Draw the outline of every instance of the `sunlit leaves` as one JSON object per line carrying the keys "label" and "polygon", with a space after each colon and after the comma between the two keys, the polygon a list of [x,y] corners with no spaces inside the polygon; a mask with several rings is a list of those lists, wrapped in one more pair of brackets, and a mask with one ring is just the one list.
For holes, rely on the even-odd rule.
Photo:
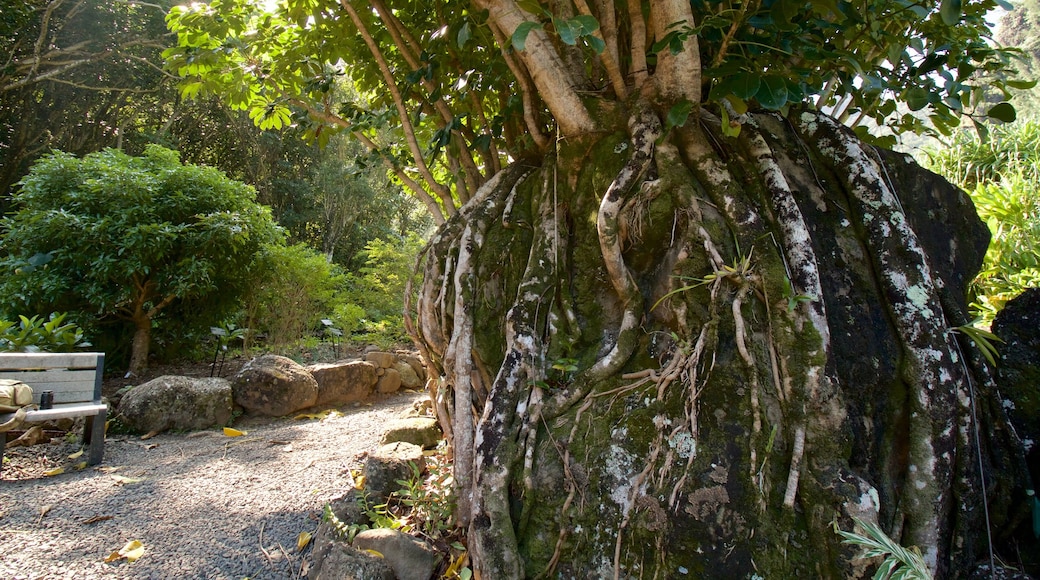
{"label": "sunlit leaves", "polygon": [[124,559],[128,562],[134,562],[143,557],[145,550],[144,546],[139,540],[131,540],[118,550],[111,553],[103,560],[107,563],[109,563]]}

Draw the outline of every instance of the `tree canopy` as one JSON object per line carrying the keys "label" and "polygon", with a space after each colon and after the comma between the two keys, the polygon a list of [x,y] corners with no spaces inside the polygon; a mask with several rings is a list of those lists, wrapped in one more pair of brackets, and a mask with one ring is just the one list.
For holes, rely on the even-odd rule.
{"label": "tree canopy", "polygon": [[231,180],[215,169],[182,164],[175,152],[153,145],[139,158],[112,149],[78,158],[66,153],[54,152],[36,163],[13,199],[21,208],[3,220],[5,306],[13,313],[62,310],[94,313],[102,319],[116,318],[132,322],[136,330],[130,367],[135,373],[146,367],[151,328],[175,302],[189,300],[196,306],[180,315],[195,318],[202,324],[216,324],[229,312],[252,283],[250,267],[261,247],[278,239],[279,234],[268,209],[256,204],[253,188]]}
{"label": "tree canopy", "polygon": [[[595,130],[605,103],[622,101],[653,86],[671,124],[683,124],[696,106],[716,102],[727,117],[755,106],[779,111],[806,102],[857,125],[867,120],[895,131],[950,133],[962,117],[1013,119],[1010,104],[988,105],[983,90],[993,88],[1008,96],[1011,88],[1030,86],[1009,76],[1012,54],[991,44],[985,15],[997,6],[996,0],[968,3],[877,0],[865,4],[841,1],[694,3],[667,2],[651,12],[645,3],[578,3],[552,8],[534,1],[356,3],[314,0],[281,2],[275,12],[252,0],[218,0],[173,8],[168,19],[179,45],[164,52],[169,69],[184,77],[183,96],[217,91],[267,129],[295,124],[305,128],[309,138],[324,142],[333,131],[350,131],[387,165],[439,220],[451,215],[509,158],[517,159],[547,150],[553,138]],[[345,78],[357,88],[345,99],[336,84]],[[675,66],[685,67],[688,77],[675,77]]]}

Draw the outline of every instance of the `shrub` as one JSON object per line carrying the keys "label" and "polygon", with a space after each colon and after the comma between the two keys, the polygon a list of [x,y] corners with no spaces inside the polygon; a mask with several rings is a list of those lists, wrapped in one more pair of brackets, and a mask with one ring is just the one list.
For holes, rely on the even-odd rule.
{"label": "shrub", "polygon": [[30,317],[19,316],[19,323],[0,319],[0,352],[70,352],[82,348],[88,348],[92,346],[84,337],[83,331],[77,325],[70,323],[63,323],[68,313],[51,313],[47,319],[37,316]]}

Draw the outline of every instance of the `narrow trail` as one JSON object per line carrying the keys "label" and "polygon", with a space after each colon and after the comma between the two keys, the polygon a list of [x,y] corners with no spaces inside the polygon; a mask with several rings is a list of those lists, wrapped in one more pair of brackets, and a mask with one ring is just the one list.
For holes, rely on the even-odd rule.
{"label": "narrow trail", "polygon": [[[219,430],[161,435],[143,441],[133,436],[109,436],[102,465],[76,471],[73,466],[79,459],[68,459],[80,446],[63,443],[7,450],[14,465],[28,465],[30,469],[5,468],[0,487],[0,579],[286,579],[299,577],[310,548],[296,552],[298,534],[315,530],[325,503],[354,486],[350,470],[361,466],[364,454],[376,447],[387,425],[425,395],[404,390],[397,395],[357,407],[347,407],[323,419],[245,419],[234,424],[247,435],[230,439]],[[104,563],[106,557],[133,539],[142,542],[145,552],[139,561]],[[43,463],[43,456],[62,465],[67,472],[48,477],[32,465]]]}

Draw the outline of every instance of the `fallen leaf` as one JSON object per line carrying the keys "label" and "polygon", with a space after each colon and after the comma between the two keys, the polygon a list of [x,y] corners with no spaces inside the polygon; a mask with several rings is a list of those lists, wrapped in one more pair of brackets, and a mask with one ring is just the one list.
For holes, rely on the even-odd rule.
{"label": "fallen leaf", "polygon": [[371,549],[365,549],[364,551],[376,557],[383,559],[385,558],[383,554],[381,552]]}
{"label": "fallen leaf", "polygon": [[134,562],[143,556],[145,550],[143,545],[140,541],[135,540],[130,542],[120,551],[126,558],[128,562]]}
{"label": "fallen leaf", "polygon": [[140,541],[136,540],[128,541],[119,551],[113,552],[103,560],[108,563],[124,558],[129,562],[134,562],[143,556],[144,552],[144,546]]}
{"label": "fallen leaf", "polygon": [[64,473],[64,467],[57,467],[43,472],[43,476],[55,476]]}
{"label": "fallen leaf", "polygon": [[77,471],[80,470],[84,469],[88,466],[86,461],[82,461],[82,462],[77,463],[73,466]]}
{"label": "fallen leaf", "polygon": [[297,551],[302,552],[310,542],[312,538],[312,533],[304,531],[299,534],[297,542]]}
{"label": "fallen leaf", "polygon": [[87,519],[81,522],[82,524],[87,525],[109,520],[113,519],[113,516],[107,515],[103,515],[99,516],[94,516]]}
{"label": "fallen leaf", "polygon": [[363,490],[365,485],[365,475],[360,475],[355,478],[355,488],[359,490]]}
{"label": "fallen leaf", "polygon": [[247,434],[247,432],[228,427],[224,427],[223,430],[224,435],[230,437],[237,437],[242,436]]}
{"label": "fallen leaf", "polygon": [[69,455],[68,458],[71,459],[76,459],[80,457],[85,453],[82,449],[79,451]]}
{"label": "fallen leaf", "polygon": [[94,469],[102,473],[111,473],[117,471],[122,467],[119,466],[99,466]]}
{"label": "fallen leaf", "polygon": [[149,444],[144,446],[144,447],[146,450],[150,450],[158,447],[159,445],[154,443],[153,444]]}
{"label": "fallen leaf", "polygon": [[318,420],[326,418],[330,413],[330,411],[323,411],[325,412],[313,413],[305,413],[294,416],[294,420],[311,419],[318,419]]}
{"label": "fallen leaf", "polygon": [[147,440],[152,438],[160,434],[160,431],[156,430],[157,431],[151,431],[141,437],[141,440]]}
{"label": "fallen leaf", "polygon": [[46,504],[48,505],[41,506],[40,511],[37,522],[37,525],[41,523],[43,518],[54,506],[50,504]]}
{"label": "fallen leaf", "polygon": [[145,478],[135,478],[127,477],[119,475],[112,475],[113,480],[115,480],[118,484],[123,485],[132,484],[141,482]]}

